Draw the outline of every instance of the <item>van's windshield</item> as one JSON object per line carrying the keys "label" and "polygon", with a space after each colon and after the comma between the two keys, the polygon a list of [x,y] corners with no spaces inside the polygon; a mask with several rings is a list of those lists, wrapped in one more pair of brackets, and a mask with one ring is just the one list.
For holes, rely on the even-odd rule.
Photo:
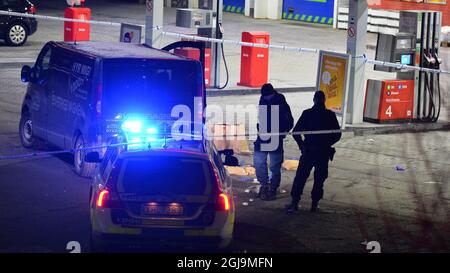
{"label": "van's windshield", "polygon": [[192,61],[174,60],[129,60],[115,60],[105,61],[103,69],[103,76],[102,111],[106,116],[112,116],[121,113],[145,113],[158,114],[170,116],[171,111],[174,106],[180,104],[187,105],[193,113],[194,99],[195,96],[201,96],[202,88],[202,76],[198,64]]}

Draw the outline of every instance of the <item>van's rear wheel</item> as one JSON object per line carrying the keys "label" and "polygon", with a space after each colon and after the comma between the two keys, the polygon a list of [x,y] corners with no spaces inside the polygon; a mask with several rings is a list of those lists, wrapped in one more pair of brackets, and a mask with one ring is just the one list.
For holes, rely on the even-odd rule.
{"label": "van's rear wheel", "polygon": [[79,175],[83,177],[92,177],[93,174],[96,166],[95,163],[89,163],[85,162],[84,157],[86,153],[86,151],[80,149],[86,148],[84,139],[82,135],[79,135],[76,139],[74,147],[75,149],[74,156],[74,160],[75,172]]}
{"label": "van's rear wheel", "polygon": [[33,131],[33,122],[31,118],[31,116],[28,112],[24,112],[21,116],[19,127],[20,138],[21,140],[22,145],[26,148],[37,148],[38,144],[38,139],[34,136]]}

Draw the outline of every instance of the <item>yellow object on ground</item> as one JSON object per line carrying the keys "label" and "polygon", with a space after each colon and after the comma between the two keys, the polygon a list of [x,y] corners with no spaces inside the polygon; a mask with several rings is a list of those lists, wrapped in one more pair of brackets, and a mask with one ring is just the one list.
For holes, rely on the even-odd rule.
{"label": "yellow object on ground", "polygon": [[251,176],[255,175],[255,171],[254,167],[248,166],[244,167],[226,166],[225,167],[230,174],[230,175],[245,176]]}
{"label": "yellow object on ground", "polygon": [[284,170],[293,171],[297,170],[297,169],[299,166],[299,161],[297,160],[286,160],[282,163],[282,167]]}
{"label": "yellow object on ground", "polygon": [[255,168],[250,166],[247,166],[243,168],[245,169],[245,170],[249,176],[253,176],[257,174],[256,173]]}

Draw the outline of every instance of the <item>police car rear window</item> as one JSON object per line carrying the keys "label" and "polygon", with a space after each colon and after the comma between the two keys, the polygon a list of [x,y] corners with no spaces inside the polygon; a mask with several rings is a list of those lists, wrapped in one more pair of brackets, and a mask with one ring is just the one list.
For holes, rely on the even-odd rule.
{"label": "police car rear window", "polygon": [[105,63],[104,67],[103,96],[103,113],[114,115],[118,113],[154,113],[169,114],[174,106],[181,104],[191,107],[194,103],[194,97],[201,95],[202,81],[202,75],[199,71],[197,64],[191,61],[144,60],[135,60],[119,62],[117,60]]}
{"label": "police car rear window", "polygon": [[117,186],[118,192],[151,195],[205,195],[211,187],[206,184],[211,182],[209,169],[206,161],[197,159],[189,159],[174,157],[158,157],[128,159],[124,161],[123,168],[119,177],[119,182]]}

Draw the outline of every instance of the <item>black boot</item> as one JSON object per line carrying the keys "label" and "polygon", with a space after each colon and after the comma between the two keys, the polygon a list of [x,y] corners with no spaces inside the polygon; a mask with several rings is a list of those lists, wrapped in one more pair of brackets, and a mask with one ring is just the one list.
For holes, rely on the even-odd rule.
{"label": "black boot", "polygon": [[291,215],[296,211],[298,211],[298,205],[299,201],[292,200],[290,203],[285,206],[286,213],[289,215]]}
{"label": "black boot", "polygon": [[310,211],[314,213],[315,213],[319,211],[318,201],[312,201],[311,207]]}
{"label": "black boot", "polygon": [[276,199],[277,189],[277,188],[270,187],[268,192],[266,201],[271,201]]}
{"label": "black boot", "polygon": [[258,197],[262,200],[267,200],[269,193],[269,185],[261,185],[258,195]]}

